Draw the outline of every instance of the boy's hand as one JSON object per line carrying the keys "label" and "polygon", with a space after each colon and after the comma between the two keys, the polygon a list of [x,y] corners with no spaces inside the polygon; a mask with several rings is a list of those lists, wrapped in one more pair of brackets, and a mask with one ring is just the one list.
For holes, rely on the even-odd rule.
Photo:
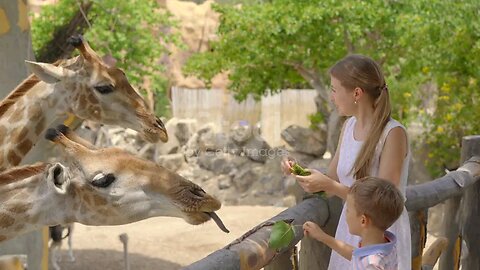
{"label": "boy's hand", "polygon": [[323,241],[328,235],[315,223],[310,221],[306,221],[303,226],[304,234],[306,236],[308,236],[315,239],[319,241]]}

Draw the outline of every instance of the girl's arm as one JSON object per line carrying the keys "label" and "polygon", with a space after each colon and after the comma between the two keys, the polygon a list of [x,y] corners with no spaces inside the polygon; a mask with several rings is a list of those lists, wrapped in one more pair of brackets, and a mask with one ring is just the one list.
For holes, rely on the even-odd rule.
{"label": "girl's arm", "polygon": [[406,133],[404,129],[400,127],[396,127],[391,129],[387,137],[381,154],[379,168],[379,172],[378,177],[379,177],[392,182],[398,187],[399,187],[403,164],[404,159],[408,153],[408,148],[407,137]]}

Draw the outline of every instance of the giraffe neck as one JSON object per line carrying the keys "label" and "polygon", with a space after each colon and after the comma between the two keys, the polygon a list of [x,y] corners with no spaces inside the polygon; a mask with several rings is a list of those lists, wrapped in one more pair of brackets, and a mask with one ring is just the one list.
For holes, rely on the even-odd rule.
{"label": "giraffe neck", "polygon": [[63,224],[73,218],[69,215],[72,204],[71,198],[63,194],[59,194],[54,191],[53,182],[47,180],[45,171],[49,169],[53,165],[39,164],[41,165],[23,166],[5,172],[0,175],[0,242],[47,225],[52,225]]}
{"label": "giraffe neck", "polygon": [[19,164],[41,137],[43,132],[58,116],[67,111],[66,103],[66,93],[60,84],[47,84],[43,82],[39,82],[20,97],[0,115],[0,171],[10,168]]}

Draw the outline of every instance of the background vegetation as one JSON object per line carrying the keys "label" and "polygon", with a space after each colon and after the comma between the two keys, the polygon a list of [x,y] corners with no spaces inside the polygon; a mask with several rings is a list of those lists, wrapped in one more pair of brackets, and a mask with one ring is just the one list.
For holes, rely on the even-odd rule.
{"label": "background vegetation", "polygon": [[51,40],[56,30],[69,22],[69,21],[79,9],[80,3],[93,2],[91,9],[86,14],[89,24],[84,34],[90,45],[101,56],[109,54],[119,61],[115,64],[124,70],[132,85],[140,89],[144,82],[148,80],[150,89],[156,94],[156,110],[159,115],[168,116],[170,112],[166,91],[168,80],[162,73],[165,68],[158,63],[162,55],[168,54],[167,45],[172,43],[180,44],[178,35],[174,34],[172,30],[176,27],[176,23],[168,12],[160,8],[156,1],[146,0],[131,0],[127,1],[107,0],[91,0],[87,1],[75,0],[63,0],[54,5],[45,6],[38,18],[34,18],[32,24],[32,42],[35,54],[38,55],[45,44]]}
{"label": "background vegetation", "polygon": [[[217,72],[229,70],[230,88],[240,100],[251,94],[257,96],[291,87],[312,87],[326,94],[330,82],[326,72],[330,66],[348,53],[359,53],[369,55],[381,63],[386,74],[393,102],[393,116],[407,125],[414,123],[422,124],[426,130],[418,142],[427,144],[428,159],[427,164],[435,176],[441,174],[444,166],[457,166],[461,139],[465,135],[480,134],[480,92],[478,82],[480,75],[479,61],[480,57],[480,1],[407,0],[403,1],[341,1],[273,0],[254,3],[239,8],[229,5],[217,5],[215,10],[221,14],[221,24],[218,31],[219,40],[212,44],[212,50],[192,57],[184,71],[204,78],[208,82]],[[311,118],[315,120],[325,118],[317,115]]]}

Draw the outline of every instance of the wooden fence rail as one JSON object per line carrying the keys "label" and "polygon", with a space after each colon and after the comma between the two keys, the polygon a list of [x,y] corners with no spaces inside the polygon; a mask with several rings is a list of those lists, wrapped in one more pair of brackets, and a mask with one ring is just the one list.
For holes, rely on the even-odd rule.
{"label": "wooden fence rail", "polygon": [[[329,202],[315,198],[308,198],[297,205],[262,223],[222,249],[216,251],[205,258],[184,268],[190,270],[241,270],[260,269],[270,263],[276,258],[289,249],[288,248],[277,251],[268,248],[268,241],[273,223],[278,220],[293,220],[293,225],[300,225],[309,219],[323,226],[329,219],[331,214],[329,210]],[[414,213],[418,213],[450,198],[463,194],[471,188],[478,188],[476,182],[480,183],[480,151],[469,151],[469,155],[462,158],[469,159],[459,168],[442,177],[426,183],[407,187],[406,196],[406,207],[412,217],[419,217]],[[421,262],[423,247],[422,241],[411,241],[419,244],[412,244],[412,254],[418,254],[417,262]],[[327,269],[329,259],[324,256],[317,259],[316,269]],[[412,220],[412,238],[420,238],[422,226],[414,228],[415,220]],[[295,238],[291,245],[296,245],[303,237],[302,229],[297,229]],[[480,240],[480,234],[470,234],[469,242],[478,244]],[[470,254],[470,264],[475,265],[480,258],[480,254]],[[480,142],[480,136],[476,136],[475,148]],[[421,265],[417,264],[413,269],[420,269]],[[292,269],[288,265],[280,269]],[[478,195],[476,201],[477,205],[479,201]],[[300,269],[308,269],[301,266]]]}

